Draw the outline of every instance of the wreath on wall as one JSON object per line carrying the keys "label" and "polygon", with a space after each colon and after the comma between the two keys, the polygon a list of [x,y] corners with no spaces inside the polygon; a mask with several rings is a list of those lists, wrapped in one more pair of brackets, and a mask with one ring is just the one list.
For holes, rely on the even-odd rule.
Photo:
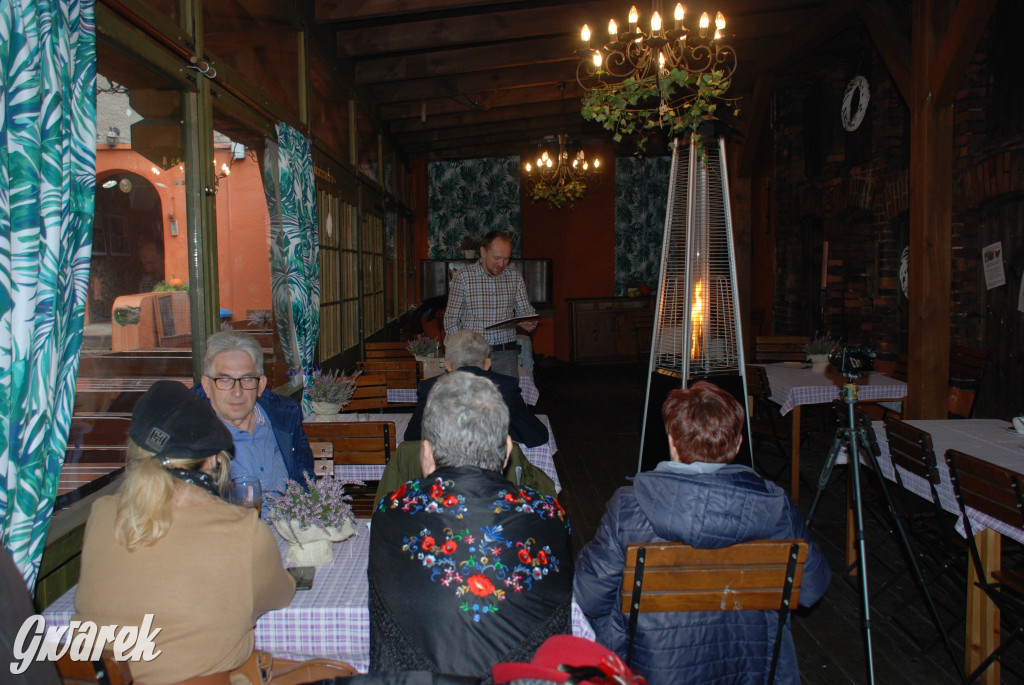
{"label": "wreath on wall", "polygon": [[[869,84],[865,77],[857,75],[847,85],[843,98],[840,112],[842,124],[845,130],[852,132],[858,129],[863,121],[870,98]],[[856,96],[856,106],[853,105]]]}

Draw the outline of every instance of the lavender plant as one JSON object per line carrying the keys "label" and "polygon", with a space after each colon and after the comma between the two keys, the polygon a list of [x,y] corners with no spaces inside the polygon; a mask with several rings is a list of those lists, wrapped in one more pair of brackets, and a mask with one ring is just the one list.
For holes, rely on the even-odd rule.
{"label": "lavender plant", "polygon": [[418,335],[407,344],[406,348],[413,356],[422,357],[433,356],[436,352],[439,345],[438,341],[433,338],[420,335]]}
{"label": "lavender plant", "polygon": [[350,503],[352,496],[345,494],[345,485],[364,485],[359,481],[339,480],[329,477],[318,479],[311,479],[308,474],[303,474],[308,492],[298,482],[288,479],[283,493],[268,495],[266,499],[267,510],[265,518],[269,521],[296,522],[302,528],[318,527],[323,528],[340,528],[346,520],[352,521],[354,516]]}
{"label": "lavender plant", "polygon": [[308,374],[305,390],[311,401],[320,402],[345,406],[351,399],[355,390],[355,379],[340,375],[337,371],[325,374],[318,370]]}

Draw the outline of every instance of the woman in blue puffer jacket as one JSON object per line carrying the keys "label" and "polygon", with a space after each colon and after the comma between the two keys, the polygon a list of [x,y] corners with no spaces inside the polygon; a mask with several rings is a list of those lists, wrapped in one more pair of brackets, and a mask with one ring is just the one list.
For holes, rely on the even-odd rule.
{"label": "woman in blue puffer jacket", "polygon": [[[775,484],[767,482],[749,467],[731,463],[741,447],[744,411],[731,395],[710,383],[700,382],[688,390],[672,390],[662,409],[669,440],[671,461],[661,462],[653,471],[637,474],[633,486],[620,488],[610,500],[595,537],[579,554],[574,583],[574,597],[594,627],[598,641],[625,658],[628,614],[620,612],[622,573],[627,543],[677,541],[699,548],[717,548],[755,539],[806,539],[810,544],[798,604],[809,607],[823,595],[832,577],[824,555],[811,539],[805,523],[786,494]],[[640,613],[633,649],[633,668],[647,677],[650,685],[686,683],[745,684],[764,683],[767,679],[778,618],[774,611]],[[781,685],[798,685],[800,681],[796,655],[787,618],[775,682]]]}

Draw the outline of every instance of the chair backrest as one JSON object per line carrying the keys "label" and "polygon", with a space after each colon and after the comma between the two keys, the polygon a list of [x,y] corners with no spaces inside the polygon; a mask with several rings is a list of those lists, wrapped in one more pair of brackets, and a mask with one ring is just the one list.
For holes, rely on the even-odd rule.
{"label": "chair backrest", "polygon": [[312,442],[330,442],[333,447],[334,465],[385,465],[396,448],[396,429],[393,421],[353,421],[351,422],[309,422],[302,425],[308,439]]}
{"label": "chair backrest", "polygon": [[798,601],[809,544],[803,540],[755,540],[716,549],[699,549],[677,542],[630,543],[627,547],[622,584],[622,612],[630,614],[627,650],[627,666],[631,659],[633,642],[639,613],[648,612],[770,610],[780,611],[769,681],[773,679],[787,613]]}
{"label": "chair backrest", "polygon": [[940,476],[930,434],[903,421],[890,417],[885,417],[885,426],[890,458],[893,464],[931,482],[932,487],[940,482]]}
{"label": "chair backrest", "polygon": [[355,388],[352,399],[344,408],[344,412],[361,411],[372,409],[380,409],[388,406],[387,389],[387,380],[383,374],[373,373],[362,373],[355,377]]}
{"label": "chair backrest", "polygon": [[987,351],[964,346],[952,345],[950,352],[948,414],[950,418],[969,418],[973,416],[978,388],[987,363]]}
{"label": "chair backrest", "polygon": [[804,348],[810,341],[809,336],[760,336],[756,338],[755,357],[756,361],[761,362],[792,361],[802,361],[807,358]]}
{"label": "chair backrest", "polygon": [[967,513],[969,507],[1001,521],[1017,526],[1024,526],[1024,500],[1021,477],[1003,468],[954,449],[948,449],[945,456],[955,496],[959,506],[969,548],[979,582],[983,583],[987,575],[974,536],[974,531]]}
{"label": "chair backrest", "polygon": [[745,366],[745,374],[747,389],[747,395],[752,398],[757,402],[763,402],[771,398],[771,392],[766,370],[764,367],[749,364]]}
{"label": "chair backrest", "polygon": [[83,685],[87,684],[112,685],[129,685],[134,682],[128,662],[117,662],[112,649],[108,647],[103,650],[100,660],[96,662],[86,661],[76,661],[71,658],[70,650],[66,651],[57,662],[57,669],[63,685]]}
{"label": "chair backrest", "polygon": [[372,374],[380,374],[385,376],[388,388],[416,388],[420,379],[418,362],[410,356],[404,359],[393,359],[371,360],[357,362],[357,367],[365,373]]}
{"label": "chair backrest", "polygon": [[398,359],[402,360],[413,359],[413,357],[407,348],[407,342],[367,342],[365,345],[365,357],[366,361]]}

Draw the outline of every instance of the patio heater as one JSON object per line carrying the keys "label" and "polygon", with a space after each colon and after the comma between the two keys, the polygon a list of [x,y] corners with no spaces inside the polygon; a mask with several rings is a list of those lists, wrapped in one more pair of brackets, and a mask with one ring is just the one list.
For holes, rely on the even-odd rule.
{"label": "patio heater", "polygon": [[[670,391],[706,379],[731,393],[746,408],[746,388],[744,362],[724,137],[715,128],[715,122],[706,122],[689,141],[677,141],[673,154],[662,248],[661,269],[656,304],[638,471],[649,470],[668,457],[668,444],[659,408]],[[744,443],[736,462],[752,465],[748,421]]]}

